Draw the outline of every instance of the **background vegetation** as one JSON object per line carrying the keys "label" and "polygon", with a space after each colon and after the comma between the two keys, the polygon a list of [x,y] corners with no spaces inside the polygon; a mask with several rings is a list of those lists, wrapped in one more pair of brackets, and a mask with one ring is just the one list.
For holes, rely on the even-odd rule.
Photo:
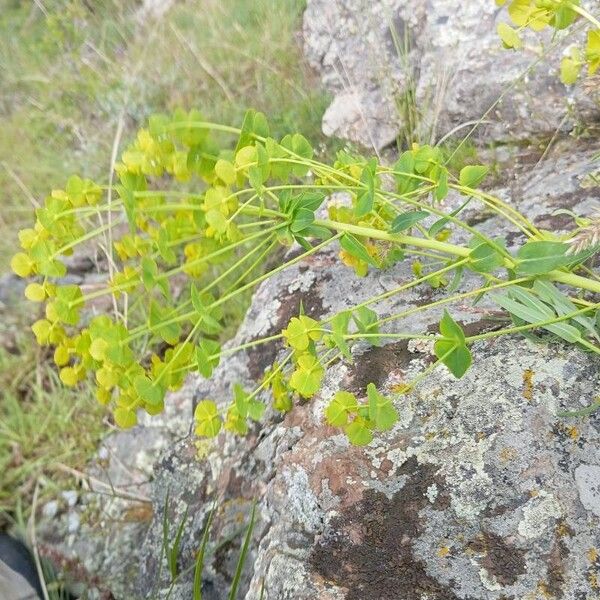
{"label": "background vegetation", "polygon": [[[207,120],[238,124],[249,105],[268,114],[276,136],[290,130],[301,132],[315,143],[324,144],[319,127],[327,99],[303,64],[298,36],[304,4],[303,0],[210,0],[177,2],[160,17],[148,12],[139,0],[36,0],[32,1],[0,0],[0,275],[9,271],[8,262],[15,247],[17,230],[31,222],[32,209],[55,187],[62,186],[70,174],[77,173],[100,180],[108,178],[113,147],[127,145],[133,133],[151,114],[180,107],[201,109]],[[28,325],[37,315],[21,314],[17,304],[0,308],[0,420],[0,512],[11,519],[22,512],[26,516],[36,481],[42,482],[42,499],[62,483],[59,463],[81,469],[106,427],[100,416],[103,410],[86,390],[68,391],[61,385],[48,355],[34,347]],[[71,419],[75,409],[85,422]],[[245,307],[240,304],[238,320]]]}

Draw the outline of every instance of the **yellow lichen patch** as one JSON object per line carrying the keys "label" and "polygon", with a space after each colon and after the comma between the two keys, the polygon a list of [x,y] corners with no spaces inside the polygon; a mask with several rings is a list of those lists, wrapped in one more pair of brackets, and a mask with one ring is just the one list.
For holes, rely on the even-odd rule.
{"label": "yellow lichen patch", "polygon": [[567,427],[567,430],[566,430],[568,434],[573,440],[577,440],[579,438],[580,434],[578,428],[574,426]]}
{"label": "yellow lichen patch", "polygon": [[598,551],[596,548],[592,547],[590,548],[589,548],[586,554],[589,562],[592,563],[596,562],[598,558]]}
{"label": "yellow lichen patch", "polygon": [[196,453],[196,458],[198,461],[202,461],[207,458],[213,444],[210,439],[199,439],[195,441]]}
{"label": "yellow lichen patch", "polygon": [[526,369],[523,374],[523,397],[530,402],[533,398],[533,380],[534,372],[529,369]]}
{"label": "yellow lichen patch", "polygon": [[553,594],[552,594],[548,588],[548,585],[544,582],[539,582],[537,588],[537,592],[541,597],[549,599],[554,598]]}
{"label": "yellow lichen patch", "polygon": [[599,578],[597,573],[591,572],[593,573],[589,573],[588,578],[590,586],[593,589],[600,589],[600,583]]}
{"label": "yellow lichen patch", "polygon": [[147,522],[151,521],[154,515],[152,505],[148,502],[144,502],[139,505],[131,507],[126,510],[123,519],[126,522],[131,522],[138,523]]}
{"label": "yellow lichen patch", "polygon": [[537,497],[539,494],[539,490],[533,489],[534,490],[530,490],[529,493],[530,497],[533,498]]}
{"label": "yellow lichen patch", "polygon": [[561,521],[558,525],[556,529],[556,534],[560,537],[572,536],[572,531],[567,524],[563,521]]}
{"label": "yellow lichen patch", "polygon": [[437,556],[441,558],[444,558],[450,554],[450,548],[447,546],[443,546],[441,547],[440,547],[437,553]]}
{"label": "yellow lichen patch", "polygon": [[410,391],[410,387],[408,384],[404,383],[401,382],[396,384],[391,387],[391,391],[396,394],[404,394]]}
{"label": "yellow lichen patch", "polygon": [[504,463],[506,463],[514,460],[518,457],[518,453],[516,449],[512,447],[505,447],[500,451],[499,456],[500,460]]}

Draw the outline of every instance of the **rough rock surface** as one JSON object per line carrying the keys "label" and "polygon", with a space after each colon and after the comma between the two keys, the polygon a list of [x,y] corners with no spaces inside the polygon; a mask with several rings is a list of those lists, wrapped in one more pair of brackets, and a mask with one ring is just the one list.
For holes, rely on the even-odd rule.
{"label": "rough rock surface", "polygon": [[[166,567],[159,570],[165,510],[170,524],[170,541],[187,513],[180,550],[180,569],[186,573],[172,586],[171,599],[191,598],[191,571],[210,507],[217,503],[203,579],[204,598],[219,600],[226,597],[253,502],[257,501],[257,520],[239,596],[248,600],[263,599],[429,600],[586,599],[597,597],[600,578],[600,415],[568,421],[557,413],[590,404],[600,385],[600,361],[561,342],[534,343],[518,337],[475,344],[473,369],[459,382],[441,367],[409,396],[394,396],[393,386],[414,376],[432,360],[426,346],[394,342],[379,348],[357,345],[353,364],[332,364],[319,395],[282,418],[272,411],[243,441],[222,433],[215,442],[199,443],[188,435],[193,399],[212,398],[222,405],[229,401],[233,382],[252,387],[282,350],[277,344],[258,347],[223,360],[210,381],[190,380],[185,389],[170,398],[166,413],[137,428],[108,438],[78,503],[43,523],[43,550],[100,590],[110,589],[116,598],[166,597],[171,587]],[[338,260],[332,248],[290,268],[258,288],[246,319],[232,343],[239,344],[279,331],[299,311],[300,301],[309,316],[324,317],[412,279],[407,264],[357,280]],[[554,156],[510,181],[497,194],[519,206],[540,227],[559,230],[569,226],[567,217],[551,215],[560,206],[588,215],[597,203],[597,188],[588,187],[597,148],[572,148],[569,156]],[[347,389],[362,395],[371,380],[394,397],[401,419],[391,432],[378,436],[366,449],[351,447],[343,435],[323,422],[324,405],[338,389]],[[441,297],[442,292],[419,287],[376,305],[379,315],[392,314]],[[471,332],[491,328],[485,304],[452,306],[452,314]],[[519,235],[474,207],[469,218],[482,229],[506,234],[510,245],[519,242]],[[421,333],[434,331],[440,312],[415,313],[402,328]],[[151,476],[152,460],[163,450]],[[464,290],[474,285],[475,278],[464,281]],[[124,490],[136,499],[119,497]]]}
{"label": "rough rock surface", "polygon": [[[393,142],[406,125],[405,105],[416,106],[420,114],[418,130],[420,140],[438,140],[449,131],[485,117],[486,125],[478,130],[483,138],[508,141],[551,135],[557,130],[569,131],[585,116],[587,121],[598,118],[598,85],[588,82],[568,89],[559,82],[557,73],[561,54],[568,45],[581,39],[574,35],[560,43],[553,42],[549,33],[528,35],[525,50],[514,52],[503,50],[496,31],[498,23],[509,21],[505,9],[499,9],[492,0],[430,0],[417,2],[409,0],[309,0],[304,19],[304,47],[309,63],[320,73],[325,86],[335,96],[323,119],[323,131],[378,150]],[[595,15],[600,7],[599,0],[586,3]],[[538,62],[540,46],[549,52],[548,59]],[[501,100],[487,116],[488,109],[502,96]]]}
{"label": "rough rock surface", "polygon": [[[188,434],[195,400],[209,398],[225,406],[237,381],[250,389],[283,350],[276,344],[254,348],[225,359],[208,382],[191,377],[180,392],[170,396],[165,412],[130,431],[113,433],[106,439],[79,490],[44,508],[38,534],[40,550],[85,584],[89,598],[190,600],[195,557],[211,507],[216,506],[202,581],[203,599],[226,599],[254,501],[257,516],[238,598],[274,600],[589,600],[600,596],[600,413],[584,419],[566,419],[558,414],[590,404],[600,387],[600,362],[575,348],[547,338],[542,344],[515,337],[475,344],[473,368],[458,382],[441,367],[409,396],[394,396],[394,387],[418,373],[432,361],[427,344],[390,343],[377,348],[357,344],[353,362],[332,364],[318,396],[282,417],[271,410],[243,441],[221,433],[215,442],[199,442]],[[420,106],[431,106],[422,121],[439,136],[457,125],[479,117],[532,60],[532,54],[501,51],[494,29],[500,17],[491,0],[409,2],[405,0],[309,0],[304,29],[307,55],[335,96],[324,122],[324,129],[378,149],[393,141],[402,125],[394,99],[403,93],[411,74]],[[309,316],[324,317],[402,285],[413,277],[408,263],[358,279],[337,260],[337,248],[321,252],[279,274],[258,289],[244,323],[231,343],[236,345],[281,331],[302,305]],[[556,143],[542,161],[526,156],[504,176],[496,194],[517,206],[541,228],[558,231],[571,227],[571,217],[553,214],[558,207],[589,215],[598,205],[598,190],[589,174],[598,171],[597,145],[571,140]],[[545,135],[592,111],[588,95],[578,88],[568,93],[546,65],[518,84],[490,116],[487,134],[498,140]],[[369,381],[391,395],[400,414],[398,425],[363,449],[351,447],[344,436],[324,423],[323,409],[335,391],[346,388],[362,396]],[[374,306],[382,317],[443,297],[443,292],[419,287]],[[467,220],[488,234],[505,235],[510,248],[522,242],[521,235],[473,203]],[[473,333],[492,328],[488,303],[452,305],[451,314]],[[163,559],[163,519],[166,514],[171,545],[179,524],[185,521],[179,555],[180,578],[172,585]],[[434,331],[441,311],[416,312],[401,327],[419,334]],[[399,61],[389,27],[411,39],[405,62]],[[12,280],[0,286],[0,302],[7,303]],[[463,290],[473,289],[476,277],[464,280]],[[460,198],[450,195],[446,206],[458,206]]]}

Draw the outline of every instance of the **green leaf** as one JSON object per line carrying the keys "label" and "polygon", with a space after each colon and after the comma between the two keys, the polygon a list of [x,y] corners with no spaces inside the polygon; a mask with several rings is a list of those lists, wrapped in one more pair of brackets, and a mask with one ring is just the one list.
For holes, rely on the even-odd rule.
{"label": "green leaf", "polygon": [[582,63],[580,62],[576,62],[572,57],[568,56],[562,58],[561,62],[560,73],[560,79],[563,84],[567,85],[571,85],[575,84],[580,75]]}
{"label": "green leaf", "polygon": [[248,427],[247,423],[246,418],[241,416],[235,404],[231,405],[227,412],[227,417],[224,426],[226,430],[236,433],[240,435],[246,435],[248,431]]}
{"label": "green leaf", "polygon": [[460,171],[459,181],[461,186],[471,188],[476,188],[485,179],[490,169],[486,166],[476,165],[478,166],[466,166]]}
{"label": "green leaf", "polygon": [[585,55],[586,53],[586,59],[588,63],[588,71],[589,75],[593,75],[600,67],[600,29],[588,31],[587,41]]}
{"label": "green leaf", "polygon": [[269,157],[264,147],[260,144],[256,144],[255,147],[257,164],[253,166],[249,167],[248,174],[250,183],[257,192],[261,192],[263,184],[269,177],[270,171]]}
{"label": "green leaf", "polygon": [[233,386],[235,401],[235,405],[241,417],[248,417],[256,421],[260,420],[264,413],[266,406],[262,403],[251,397],[238,383]]}
{"label": "green leaf", "polygon": [[439,163],[440,153],[439,148],[434,148],[429,145],[424,145],[413,151],[414,159],[415,160],[414,169],[419,175],[424,175]]}
{"label": "green leaf", "polygon": [[177,529],[175,538],[172,547],[168,550],[167,557],[167,561],[172,579],[176,579],[178,576],[178,568],[177,563],[179,556],[182,535],[187,519],[188,511],[188,507],[186,506],[183,517]]}
{"label": "green leaf", "polygon": [[221,428],[222,422],[215,403],[210,400],[202,400],[197,405],[194,412],[194,417],[196,426],[195,431],[197,435],[211,438],[216,436],[219,432]]}
{"label": "green leaf", "polygon": [[56,298],[52,304],[61,322],[71,325],[76,325],[79,320],[79,312],[82,305],[81,301],[83,297],[80,287],[76,285],[67,285],[65,286],[60,286],[56,288]]}
{"label": "green leaf", "polygon": [[209,293],[205,293],[204,296],[199,293],[195,285],[193,283],[190,288],[190,293],[192,304],[197,313],[199,318],[201,321],[201,330],[208,334],[215,334],[221,331],[222,327],[218,319],[217,309],[210,310],[208,299],[211,303],[214,300]]}
{"label": "green leaf", "polygon": [[385,397],[379,393],[373,383],[369,383],[367,387],[367,391],[369,402],[369,420],[373,422],[378,430],[385,431],[391,429],[398,419],[398,415],[390,399]]}
{"label": "green leaf", "polygon": [[543,10],[538,7],[534,1],[532,4],[531,0],[512,0],[509,9],[509,14],[513,22],[520,27],[529,27],[535,31],[540,31],[547,25],[550,19],[550,14],[548,10]]}
{"label": "green leaf", "polygon": [[[364,334],[375,334],[379,332],[379,329],[377,323],[378,319],[377,314],[366,306],[361,306],[352,313],[352,317],[358,329],[359,333]],[[370,344],[375,345],[379,345],[380,341],[378,337],[369,337],[368,339]]]}
{"label": "green leaf", "polygon": [[500,306],[509,312],[509,313],[530,324],[540,323],[540,327],[547,330],[568,342],[573,343],[577,342],[581,340],[581,332],[575,327],[564,322],[542,325],[546,321],[553,319],[557,315],[545,304],[543,309],[538,305],[539,301],[531,296],[527,302],[524,290],[520,290],[519,298],[521,302],[506,295],[492,294],[492,299]]}
{"label": "green leaf", "polygon": [[483,242],[475,247],[470,253],[468,266],[471,270],[482,273],[490,273],[504,264],[503,258],[490,244]]}
{"label": "green leaf", "polygon": [[253,133],[260,137],[268,138],[270,134],[270,130],[268,122],[266,116],[261,112],[257,111],[254,115],[252,127]]}
{"label": "green leaf", "polygon": [[142,400],[151,405],[159,405],[163,400],[165,391],[160,386],[156,384],[147,377],[142,375],[139,376],[134,379],[134,388]]}
{"label": "green leaf", "polygon": [[214,229],[217,234],[222,234],[226,233],[228,226],[228,222],[226,218],[220,210],[216,209],[212,209],[207,211],[205,217],[208,224]]}
{"label": "green leaf", "polygon": [[358,404],[355,396],[349,392],[343,391],[338,391],[327,407],[326,412],[326,418],[328,423],[333,426],[340,427],[346,426],[348,422],[348,416],[353,413],[358,409]]}
{"label": "green leaf", "polygon": [[[563,2],[555,9],[550,24],[558,30],[563,30],[570,26],[578,17],[578,13],[573,10],[570,6]],[[569,4],[577,6],[579,5],[579,0],[570,0]]]}
{"label": "green leaf", "polygon": [[321,338],[322,334],[319,323],[304,314],[299,317],[293,317],[290,321],[287,328],[281,331],[289,346],[298,351],[302,352],[307,349],[311,340],[316,341]]}
{"label": "green leaf", "polygon": [[349,347],[344,337],[348,332],[348,328],[351,316],[350,311],[344,311],[337,314],[331,319],[332,331],[331,336],[335,344],[342,353],[345,358],[351,360],[351,355]]}
{"label": "green leaf", "polygon": [[533,275],[538,275],[545,274],[555,269],[565,265],[572,261],[572,257],[565,255],[570,246],[561,242],[543,241],[531,241],[522,246],[517,253],[518,264],[516,268],[518,273]]}
{"label": "green leaf", "polygon": [[370,428],[367,420],[361,417],[356,417],[352,422],[345,427],[345,432],[351,444],[358,446],[364,446],[370,443],[373,438],[373,434]]}
{"label": "green leaf", "polygon": [[[575,304],[563,293],[558,288],[548,281],[536,279],[533,286],[534,290],[543,301],[552,306],[559,316],[570,314],[577,311]],[[600,340],[600,337],[596,328],[593,318],[580,314],[571,319],[580,325],[596,338]],[[597,315],[600,317],[600,310]]]}
{"label": "green leaf", "polygon": [[26,254],[22,252],[18,252],[12,257],[10,265],[13,272],[22,278],[28,277],[32,273],[32,269],[34,264],[30,257]]}
{"label": "green leaf", "polygon": [[240,135],[235,149],[234,154],[238,155],[237,154],[240,149],[249,145],[253,142],[253,136],[254,120],[256,112],[252,109],[246,111],[241,127]]}
{"label": "green leaf", "polygon": [[237,562],[236,569],[231,585],[228,597],[228,600],[236,600],[239,586],[251,539],[255,523],[256,505],[256,501],[253,504],[250,520],[246,532],[240,555]]}
{"label": "green leaf", "polygon": [[438,359],[443,359],[442,362],[456,378],[460,378],[466,373],[472,362],[471,352],[466,345],[458,345],[455,343],[442,340],[437,340],[434,346],[435,353]]}
{"label": "green leaf", "polygon": [[365,216],[373,210],[375,194],[377,159],[370,159],[363,169],[361,177],[361,181],[366,187],[357,193],[357,201],[355,211],[355,216],[360,217]]}
{"label": "green leaf", "polygon": [[162,338],[166,342],[171,345],[177,344],[181,335],[181,326],[177,323],[169,323],[167,318],[164,316],[164,312],[156,302],[152,300],[150,308],[149,323],[151,330]]}
{"label": "green leaf", "polygon": [[[288,134],[281,141],[281,147],[302,158],[309,160],[312,158],[314,152],[309,142],[301,134],[297,133],[292,136]],[[306,164],[296,164],[291,167],[291,172],[298,177],[304,177],[310,168],[310,165]],[[278,176],[280,174],[278,170],[277,172]]]}
{"label": "green leaf", "polygon": [[210,511],[205,525],[203,531],[201,545],[195,561],[193,589],[193,600],[202,600],[202,577],[204,565],[204,559],[209,538],[211,526],[216,508],[216,503],[214,503]]}
{"label": "green leaf", "polygon": [[497,28],[497,32],[503,44],[506,49],[519,49],[523,47],[523,43],[517,32],[511,27],[505,23],[500,23]]}
{"label": "green leaf", "polygon": [[[291,163],[281,162],[271,162],[271,177],[287,182],[287,181],[292,173],[293,166]],[[278,144],[273,138],[267,138],[265,144],[267,153],[271,159],[280,159],[289,158],[289,154],[282,145]]]}
{"label": "green leaf", "polygon": [[217,176],[227,185],[231,185],[235,183],[237,176],[236,171],[234,165],[230,162],[222,159],[218,159],[216,163],[214,169]]}
{"label": "green leaf", "polygon": [[411,211],[398,215],[392,222],[390,229],[390,233],[397,233],[409,229],[422,220],[428,217],[430,213],[423,211]]}
{"label": "green leaf", "polygon": [[464,332],[460,326],[455,322],[447,311],[444,311],[444,315],[440,322],[440,334],[447,339],[437,340],[434,345],[434,351],[437,358],[442,361],[455,377],[460,378],[464,375],[470,366],[472,361],[472,357],[470,352],[466,345]]}
{"label": "green leaf", "polygon": [[454,341],[458,344],[465,343],[465,335],[459,324],[454,321],[446,309],[440,323],[440,331],[441,335]]}
{"label": "green leaf", "polygon": [[323,203],[326,197],[326,196],[323,192],[315,191],[314,192],[308,191],[304,191],[296,197],[296,205],[300,208],[306,208],[312,211],[316,211]]}
{"label": "green leaf", "polygon": [[436,179],[435,198],[440,203],[448,194],[448,171],[446,168],[440,167],[440,172]]}
{"label": "green leaf", "polygon": [[413,191],[418,188],[422,181],[417,178],[412,176],[415,171],[415,161],[413,153],[410,151],[405,151],[394,165],[394,175],[397,185],[398,194],[404,195]]}
{"label": "green leaf", "polygon": [[314,212],[307,208],[299,208],[295,213],[292,221],[290,225],[290,230],[294,233],[300,233],[308,227],[313,223],[315,219]]}
{"label": "green leaf", "polygon": [[456,291],[459,287],[462,281],[464,273],[464,267],[461,265],[454,270],[454,275],[452,280],[447,287],[447,293],[450,294]]}
{"label": "green leaf", "polygon": [[369,253],[367,249],[359,239],[350,233],[344,233],[340,239],[340,244],[343,249],[351,255],[377,268],[379,265]]}
{"label": "green leaf", "polygon": [[155,261],[151,257],[147,256],[143,256],[141,260],[142,274],[142,281],[146,290],[150,291],[154,288],[158,275],[158,267]]}
{"label": "green leaf", "polygon": [[117,407],[114,411],[113,415],[115,422],[120,428],[125,429],[131,428],[137,424],[137,418],[136,413],[132,410],[128,408],[121,407]]}
{"label": "green leaf", "polygon": [[219,364],[220,358],[220,346],[218,342],[210,339],[205,339],[200,342],[196,348],[196,360],[199,373],[206,379],[210,378],[215,367]]}
{"label": "green leaf", "polygon": [[317,358],[310,354],[303,354],[298,359],[298,367],[293,373],[290,379],[290,386],[299,393],[302,397],[311,397],[319,390],[324,373],[324,370]]}

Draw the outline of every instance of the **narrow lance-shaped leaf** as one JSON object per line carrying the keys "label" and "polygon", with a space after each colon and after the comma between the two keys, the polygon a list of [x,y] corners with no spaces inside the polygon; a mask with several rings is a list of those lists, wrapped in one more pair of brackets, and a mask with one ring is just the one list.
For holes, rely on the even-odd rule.
{"label": "narrow lance-shaped leaf", "polygon": [[516,269],[520,273],[531,275],[538,275],[545,274],[551,271],[567,264],[572,261],[572,257],[565,255],[570,246],[561,242],[543,241],[531,241],[522,246],[518,251],[516,256],[518,261]]}
{"label": "narrow lance-shaped leaf", "polygon": [[390,229],[390,233],[398,233],[406,230],[412,227],[422,220],[428,217],[430,213],[423,211],[412,211],[398,215],[392,222]]}
{"label": "narrow lance-shaped leaf", "polygon": [[340,244],[343,249],[351,255],[375,267],[379,266],[373,257],[369,253],[367,249],[358,238],[348,233],[344,233],[340,239]]}

